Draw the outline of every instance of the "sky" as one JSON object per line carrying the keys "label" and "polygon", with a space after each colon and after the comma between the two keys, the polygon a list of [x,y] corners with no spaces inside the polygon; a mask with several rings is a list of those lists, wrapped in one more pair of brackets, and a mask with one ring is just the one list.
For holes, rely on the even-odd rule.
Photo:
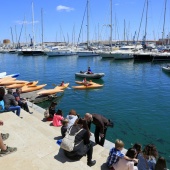
{"label": "sky", "polygon": [[[63,41],[76,43],[79,42],[85,42],[87,39],[87,14],[86,9],[87,0],[4,0],[0,0],[0,43],[5,39],[10,39],[11,42],[29,42],[31,38],[35,36],[35,40],[37,43],[42,41],[42,31],[43,33],[43,38],[44,42],[48,42]],[[112,26],[113,40],[132,40],[136,32],[135,39],[142,39],[145,32],[146,14],[146,8],[144,8],[145,0],[112,0]],[[111,12],[111,0],[89,0],[89,37],[90,41],[109,40],[110,36]],[[165,6],[165,0],[148,0],[147,31],[146,40],[157,40],[162,37]],[[170,33],[170,0],[167,0],[165,25],[164,30],[166,36]],[[142,18],[143,7],[144,9],[144,14]]]}

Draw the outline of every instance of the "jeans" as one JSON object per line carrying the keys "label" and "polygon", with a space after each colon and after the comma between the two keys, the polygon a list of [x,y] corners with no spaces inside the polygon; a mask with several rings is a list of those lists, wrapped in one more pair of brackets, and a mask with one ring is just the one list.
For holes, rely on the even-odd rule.
{"label": "jeans", "polygon": [[16,111],[16,115],[19,116],[20,116],[20,111],[21,107],[19,106],[10,106],[8,109],[8,111]]}

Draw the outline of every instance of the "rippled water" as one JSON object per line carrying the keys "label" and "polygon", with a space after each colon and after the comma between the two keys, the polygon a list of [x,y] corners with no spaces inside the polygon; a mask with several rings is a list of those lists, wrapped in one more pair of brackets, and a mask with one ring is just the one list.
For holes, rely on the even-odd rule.
{"label": "rippled water", "polygon": [[[57,99],[59,108],[63,110],[66,116],[70,109],[75,109],[82,117],[86,112],[95,113],[99,113],[115,121],[115,128],[109,128],[107,134],[107,139],[114,142],[116,138],[122,139],[125,143],[126,149],[136,142],[143,144],[143,146],[149,143],[154,143],[158,148],[160,155],[165,156],[169,166],[170,164],[170,115],[170,76],[162,71],[161,67],[168,63],[159,63],[155,64],[151,63],[134,63],[133,60],[125,61],[104,60],[100,57],[87,58],[74,56],[66,57],[56,57],[38,56],[34,57],[28,56],[29,57],[6,54],[0,54],[0,72],[6,71],[10,74],[19,72],[21,75],[18,79],[33,80],[39,80],[39,84],[47,83],[46,88],[53,88],[52,83],[58,84],[63,80],[70,83],[70,88],[65,90],[64,94]],[[100,89],[90,90],[73,90],[71,86],[75,85],[75,72],[83,71],[87,69],[89,65],[93,72],[105,72],[105,78],[95,81],[104,84],[104,87]],[[48,102],[44,102],[39,105],[45,108],[50,104]]]}

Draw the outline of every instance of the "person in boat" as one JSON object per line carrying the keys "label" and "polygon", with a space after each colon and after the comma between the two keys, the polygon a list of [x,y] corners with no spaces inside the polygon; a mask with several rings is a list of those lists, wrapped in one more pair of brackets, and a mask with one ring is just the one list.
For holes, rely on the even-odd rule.
{"label": "person in boat", "polygon": [[92,74],[92,71],[90,67],[88,67],[87,74]]}
{"label": "person in boat", "polygon": [[16,102],[14,95],[13,97],[13,93],[12,89],[8,89],[6,96],[5,94],[3,98],[5,105],[5,110],[7,111],[11,111],[15,112],[16,110],[16,115],[19,116],[20,116],[20,112],[21,108],[18,104],[17,100]]}
{"label": "person in boat", "polygon": [[85,83],[87,82],[86,78],[84,78],[82,82]]}
{"label": "person in boat", "polygon": [[60,85],[60,86],[64,86],[64,81],[62,81]]}
{"label": "person in boat", "polygon": [[[107,128],[108,126],[113,127],[113,122],[110,121],[110,120],[99,114],[94,114],[86,113],[84,117],[84,118],[87,122],[87,123],[90,130],[91,124],[92,122],[95,126],[95,134],[94,132],[95,140],[96,144],[98,144],[102,146],[104,145],[106,134]],[[100,140],[99,138],[100,136]]]}
{"label": "person in boat", "polygon": [[20,95],[22,91],[22,89],[21,88],[17,88],[16,90],[17,91],[13,93],[13,97],[14,96],[16,101],[17,101],[19,106],[25,110],[27,112],[31,114],[34,112],[30,112],[28,107],[27,102],[25,98],[21,98]]}

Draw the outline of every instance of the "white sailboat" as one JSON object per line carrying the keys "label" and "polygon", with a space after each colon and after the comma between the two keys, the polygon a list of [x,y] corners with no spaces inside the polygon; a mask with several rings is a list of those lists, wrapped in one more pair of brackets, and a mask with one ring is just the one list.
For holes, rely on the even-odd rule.
{"label": "white sailboat", "polygon": [[97,54],[95,50],[91,49],[90,48],[89,33],[89,0],[87,0],[87,48],[86,49],[84,48],[77,48],[77,55],[80,57],[88,57],[89,56],[90,57],[95,56],[99,56],[99,54]]}

